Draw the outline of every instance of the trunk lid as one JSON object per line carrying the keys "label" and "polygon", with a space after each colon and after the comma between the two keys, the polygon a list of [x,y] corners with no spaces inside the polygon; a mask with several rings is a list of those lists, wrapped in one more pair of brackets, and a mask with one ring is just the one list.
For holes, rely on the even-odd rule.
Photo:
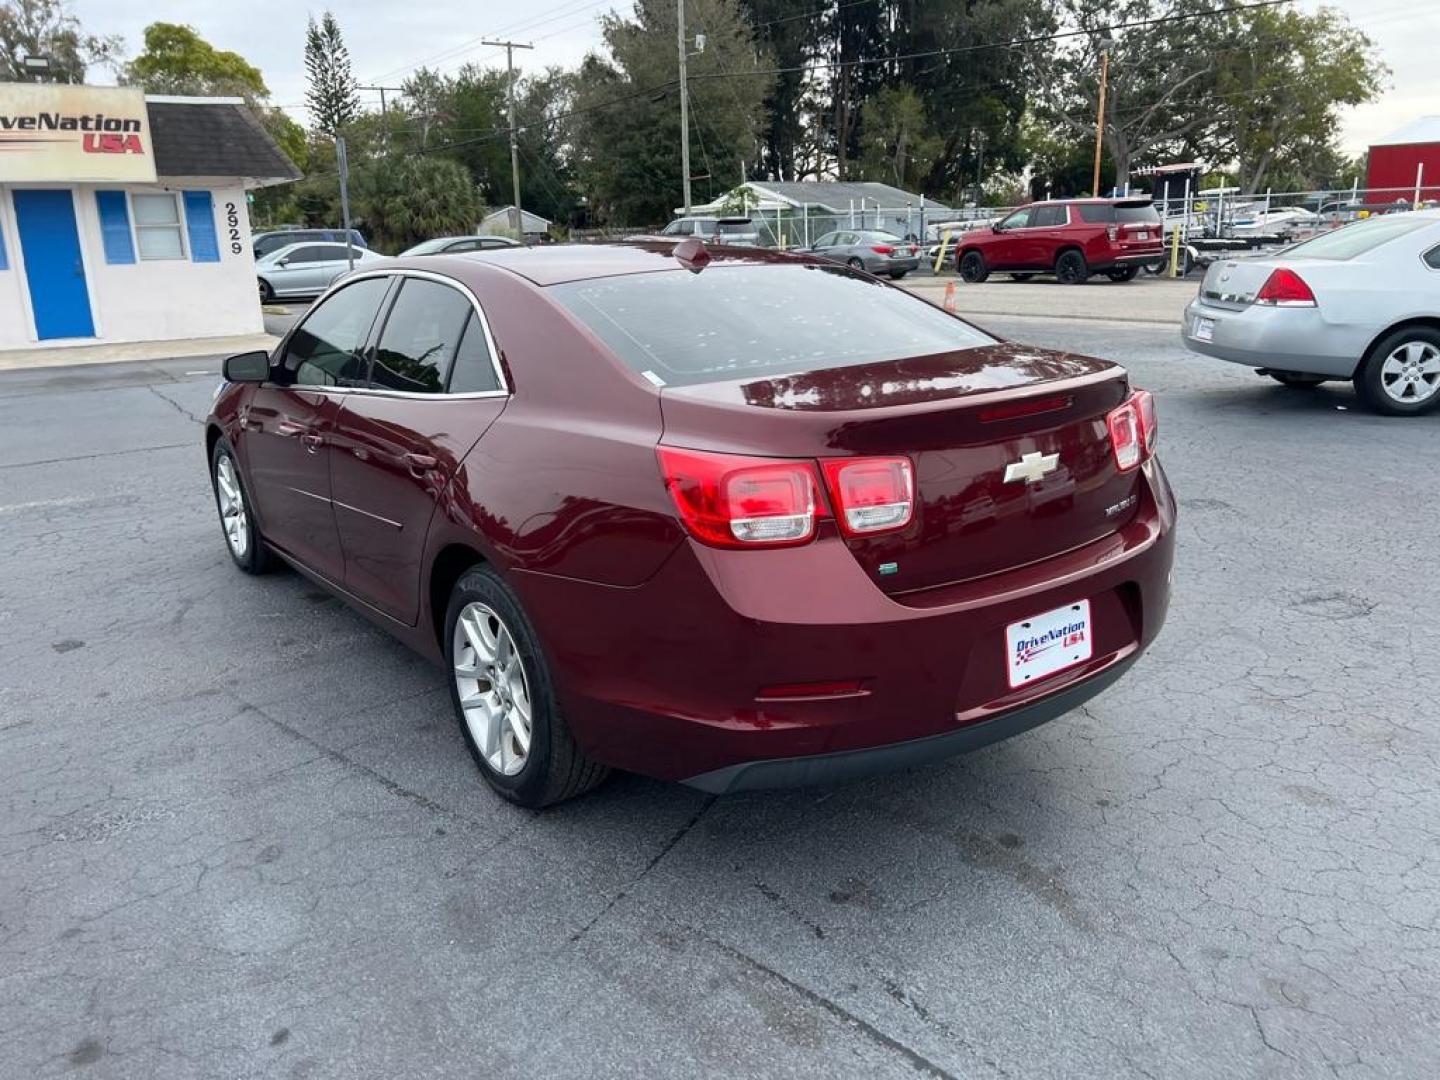
{"label": "trunk lid", "polygon": [[1214,262],[1208,267],[1200,288],[1200,296],[1208,304],[1228,310],[1243,310],[1253,304],[1256,295],[1269,277],[1284,261],[1273,258],[1229,258]]}
{"label": "trunk lid", "polygon": [[[1102,538],[1128,523],[1135,514],[1136,473],[1122,474],[1115,468],[1105,416],[1129,394],[1125,370],[1103,360],[1003,343],[951,353],[749,381],[734,381],[664,389],[661,394],[666,444],[782,458],[906,454],[915,465],[916,505],[913,521],[901,531],[843,541],[879,587],[893,595],[960,582],[1040,561]],[[822,535],[838,535],[833,521]],[[1015,476],[1011,466],[1034,477]]]}

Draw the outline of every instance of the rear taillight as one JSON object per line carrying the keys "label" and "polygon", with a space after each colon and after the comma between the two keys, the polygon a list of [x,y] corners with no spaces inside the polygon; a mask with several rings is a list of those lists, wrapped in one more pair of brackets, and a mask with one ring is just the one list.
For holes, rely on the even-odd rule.
{"label": "rear taillight", "polygon": [[814,538],[816,517],[827,513],[818,500],[818,483],[814,466],[810,461],[777,460],[663,447],[657,448],[661,471],[685,527],[697,540],[716,547],[745,548],[802,544]]}
{"label": "rear taillight", "polygon": [[1107,237],[1110,242],[1117,242],[1119,234],[1119,229],[1117,225],[1111,225],[1107,227]]}
{"label": "rear taillight", "polygon": [[909,459],[902,457],[864,457],[848,459],[822,459],[821,464],[842,531],[848,535],[867,535],[901,528],[908,524],[913,514],[914,498],[913,468]]}
{"label": "rear taillight", "polygon": [[888,245],[880,244],[871,246],[872,252],[883,255],[892,255],[894,250],[892,246]]}
{"label": "rear taillight", "polygon": [[1125,402],[1107,415],[1106,420],[1116,466],[1122,472],[1133,470],[1154,453],[1158,432],[1153,396],[1146,390],[1136,390]]}
{"label": "rear taillight", "polygon": [[1295,272],[1287,268],[1281,267],[1273,271],[1256,295],[1255,303],[1273,306],[1301,306],[1312,307],[1316,306],[1316,300],[1313,292],[1305,281]]}

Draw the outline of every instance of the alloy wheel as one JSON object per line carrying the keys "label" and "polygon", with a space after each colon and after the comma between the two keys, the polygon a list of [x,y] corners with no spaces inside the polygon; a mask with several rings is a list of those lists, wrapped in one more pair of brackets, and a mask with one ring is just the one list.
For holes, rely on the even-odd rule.
{"label": "alloy wheel", "polygon": [[216,458],[215,479],[222,524],[229,547],[236,558],[243,560],[248,552],[250,537],[243,492],[233,460],[227,453]]}
{"label": "alloy wheel", "polygon": [[529,682],[523,661],[516,648],[514,636],[496,611],[484,603],[470,602],[461,611],[455,625],[452,653],[457,694],[467,727],[488,766],[500,775],[513,776],[523,770],[529,758],[533,728]]}
{"label": "alloy wheel", "polygon": [[1387,396],[1397,403],[1412,405],[1427,401],[1440,391],[1440,348],[1427,341],[1410,341],[1403,343],[1387,356],[1381,367],[1381,384]]}

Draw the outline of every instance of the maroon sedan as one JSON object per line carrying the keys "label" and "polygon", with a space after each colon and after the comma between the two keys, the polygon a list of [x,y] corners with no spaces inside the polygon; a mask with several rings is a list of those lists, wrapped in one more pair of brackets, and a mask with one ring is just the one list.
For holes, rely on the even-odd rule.
{"label": "maroon sedan", "polygon": [[534,807],[584,792],[614,766],[717,792],[830,780],[930,761],[1019,733],[1079,705],[1121,676],[1159,631],[1167,609],[1176,504],[1156,458],[1153,402],[1109,362],[1002,342],[903,290],[843,267],[748,249],[709,250],[686,243],[556,247],[396,261],[346,277],[317,302],[274,352],[231,357],[205,435],[228,550],[244,571],[260,572],[278,555],[448,670],[459,726],[484,777],[506,798]]}

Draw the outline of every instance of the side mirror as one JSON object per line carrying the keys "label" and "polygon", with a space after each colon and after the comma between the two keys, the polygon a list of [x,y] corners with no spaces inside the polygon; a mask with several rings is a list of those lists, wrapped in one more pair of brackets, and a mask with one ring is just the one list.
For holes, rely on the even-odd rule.
{"label": "side mirror", "polygon": [[228,357],[224,361],[222,367],[223,378],[233,383],[264,383],[270,376],[270,358],[267,352],[258,350]]}
{"label": "side mirror", "polygon": [[990,232],[998,234],[1004,231],[1000,223],[996,223],[991,226]]}

